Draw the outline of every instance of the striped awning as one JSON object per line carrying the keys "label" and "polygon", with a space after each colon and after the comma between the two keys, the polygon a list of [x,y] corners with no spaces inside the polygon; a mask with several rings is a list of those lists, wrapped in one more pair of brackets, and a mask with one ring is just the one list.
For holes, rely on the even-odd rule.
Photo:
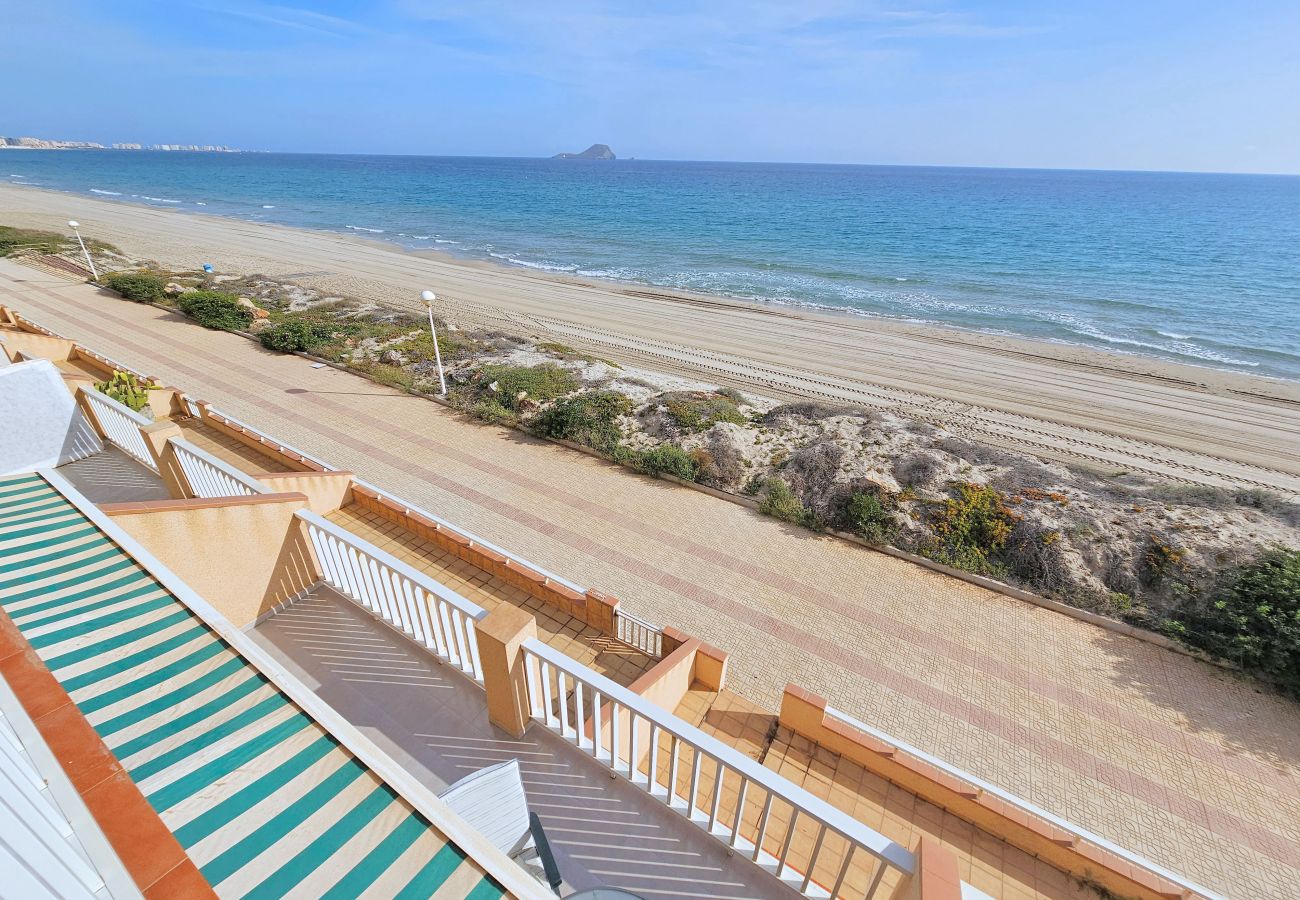
{"label": "striped awning", "polygon": [[113,753],[206,878],[222,897],[501,897],[504,890],[460,850],[159,583],[38,474],[0,479],[0,604]]}

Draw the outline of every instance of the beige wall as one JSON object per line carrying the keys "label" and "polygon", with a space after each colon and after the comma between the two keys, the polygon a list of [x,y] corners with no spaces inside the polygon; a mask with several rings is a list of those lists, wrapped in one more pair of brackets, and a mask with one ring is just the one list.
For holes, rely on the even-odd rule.
{"label": "beige wall", "polygon": [[238,627],[243,627],[319,580],[319,571],[305,534],[294,514],[307,506],[307,497],[298,493],[206,500],[180,500],[102,505],[101,509],[172,571]]}
{"label": "beige wall", "polygon": [[324,516],[336,511],[351,501],[351,484],[354,473],[342,471],[321,472],[303,472],[272,473],[256,476],[269,488],[278,492],[297,492],[306,495],[312,512]]}
{"label": "beige wall", "polygon": [[[696,671],[701,641],[692,638],[684,642],[629,686],[629,690],[670,713],[674,713],[696,679]],[[601,746],[607,749],[611,748],[613,707],[611,702],[602,703],[600,738]],[[630,750],[630,714],[625,710],[619,714],[619,754],[626,759]],[[637,766],[643,770],[649,751],[646,735],[642,734],[639,739]],[[594,732],[594,716],[589,716],[584,724],[585,734],[590,738]]]}
{"label": "beige wall", "polygon": [[18,331],[6,330],[0,333],[0,340],[8,357],[12,361],[16,353],[21,352],[31,358],[47,359],[53,362],[60,362],[68,360],[75,347],[75,343],[71,340],[44,335]]}

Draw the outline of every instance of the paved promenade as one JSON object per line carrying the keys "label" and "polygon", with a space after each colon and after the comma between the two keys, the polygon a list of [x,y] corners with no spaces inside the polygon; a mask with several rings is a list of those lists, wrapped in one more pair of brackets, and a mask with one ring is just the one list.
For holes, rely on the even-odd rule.
{"label": "paved promenade", "polygon": [[0,301],[62,332],[441,515],[576,581],[617,594],[631,611],[657,623],[674,624],[732,652],[731,688],[773,709],[787,680],[824,694],[835,706],[1233,898],[1296,898],[1300,881],[1300,707],[1199,662],[842,542],[790,527],[693,491],[631,474],[581,454],[510,432],[467,422],[437,405],[292,356],[273,355],[238,336],[209,332],[170,314],[0,260]]}

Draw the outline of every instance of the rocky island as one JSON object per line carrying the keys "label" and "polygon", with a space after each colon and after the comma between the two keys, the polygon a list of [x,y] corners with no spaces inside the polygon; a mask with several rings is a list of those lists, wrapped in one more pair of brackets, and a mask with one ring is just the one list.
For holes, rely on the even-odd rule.
{"label": "rocky island", "polygon": [[593,144],[585,150],[579,153],[574,153],[564,152],[556,154],[552,159],[582,159],[613,160],[617,158],[609,146],[604,144]]}

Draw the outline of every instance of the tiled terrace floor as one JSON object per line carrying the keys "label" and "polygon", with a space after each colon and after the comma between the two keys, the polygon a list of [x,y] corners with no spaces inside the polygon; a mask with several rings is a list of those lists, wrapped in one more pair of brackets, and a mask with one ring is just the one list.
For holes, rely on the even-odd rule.
{"label": "tiled terrace floor", "polygon": [[[677,715],[719,740],[740,750],[774,771],[903,846],[913,847],[923,834],[945,844],[958,858],[960,877],[996,900],[1097,900],[1097,893],[1074,882],[1066,874],[999,840],[848,761],[777,725],[776,717],[728,690],[719,694],[703,690],[697,684],[676,709]],[[712,784],[706,781],[702,794]]]}
{"label": "tiled terrace floor", "polygon": [[753,702],[729,690],[719,692],[709,691],[696,682],[674,712],[680,718],[720,741],[761,762],[765,755],[776,725],[777,716]]}
{"label": "tiled terrace floor", "polygon": [[794,897],[789,890],[741,857],[728,855],[724,847],[626,781],[612,778],[607,770],[552,733],[534,724],[522,739],[514,739],[489,724],[483,690],[326,587],[320,589],[249,630],[248,634],[340,713],[433,790],[440,791],[473,771],[514,757],[520,760],[529,806],[540,816],[568,888],[575,891],[602,885],[617,885],[646,898],[692,898],[722,900]]}
{"label": "tiled terrace floor", "polygon": [[65,360],[54,363],[63,375],[66,381],[79,382],[98,382],[103,380],[103,376],[100,371],[78,360]]}
{"label": "tiled terrace floor", "polygon": [[211,454],[229,463],[245,473],[255,477],[261,474],[286,471],[285,467],[278,464],[266,455],[192,417],[177,417],[172,420],[181,427],[182,437]]}
{"label": "tiled terrace floor", "polygon": [[1005,900],[1064,900],[1070,898],[1098,900],[1099,895],[1051,866],[898,787],[861,767],[781,727],[768,748],[763,764],[899,844],[912,848],[923,834],[949,847],[957,858],[961,878],[994,898]]}
{"label": "tiled terrace floor", "polygon": [[653,666],[657,660],[605,635],[577,619],[542,603],[522,590],[463,561],[374,513],[350,505],[328,516],[331,521],[349,530],[423,572],[489,611],[504,601],[529,610],[536,619],[539,639],[620,684],[628,686]]}
{"label": "tiled terrace floor", "polygon": [[121,502],[167,500],[172,498],[165,484],[157,474],[139,463],[115,446],[106,443],[101,453],[58,467],[57,472],[65,477],[85,496],[96,504]]}

